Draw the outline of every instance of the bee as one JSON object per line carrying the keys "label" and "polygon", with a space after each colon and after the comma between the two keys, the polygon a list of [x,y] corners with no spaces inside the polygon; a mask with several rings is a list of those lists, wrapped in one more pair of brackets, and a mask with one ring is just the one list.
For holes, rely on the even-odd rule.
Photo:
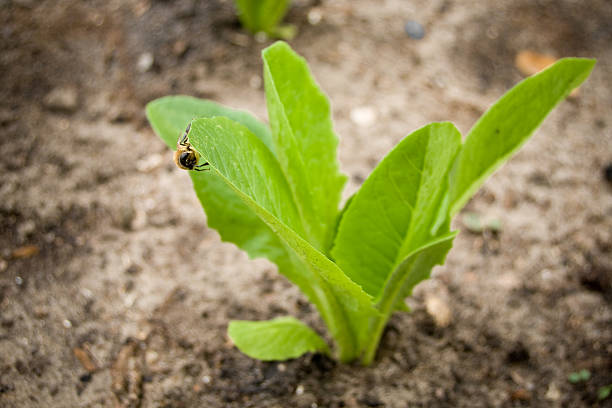
{"label": "bee", "polygon": [[199,153],[195,150],[192,147],[188,140],[188,134],[192,123],[190,123],[184,133],[180,137],[177,143],[177,149],[174,154],[174,162],[179,168],[187,170],[203,171],[210,169],[205,166],[209,166],[208,162],[198,165],[200,157]]}

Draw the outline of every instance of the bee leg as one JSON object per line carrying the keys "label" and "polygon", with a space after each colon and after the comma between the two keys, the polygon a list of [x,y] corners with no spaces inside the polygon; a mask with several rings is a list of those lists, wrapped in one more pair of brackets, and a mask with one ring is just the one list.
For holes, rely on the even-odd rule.
{"label": "bee leg", "polygon": [[200,165],[194,166],[193,170],[200,171],[208,171],[210,170],[209,163],[207,162]]}

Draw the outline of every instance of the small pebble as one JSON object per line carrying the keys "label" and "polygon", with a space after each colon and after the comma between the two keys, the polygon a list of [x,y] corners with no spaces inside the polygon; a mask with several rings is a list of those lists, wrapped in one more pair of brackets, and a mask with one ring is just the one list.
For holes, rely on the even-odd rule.
{"label": "small pebble", "polygon": [[432,317],[436,325],[441,328],[447,327],[450,323],[452,319],[452,313],[450,308],[445,300],[438,296],[434,295],[428,295],[425,300],[426,310],[428,314]]}
{"label": "small pebble", "polygon": [[316,25],[320,23],[322,19],[322,13],[320,9],[316,8],[313,8],[308,12],[307,19],[310,25]]}
{"label": "small pebble", "polygon": [[31,235],[32,235],[36,228],[36,224],[31,220],[26,220],[26,221],[18,225],[17,229],[17,233],[20,239],[22,240],[26,238]]}
{"label": "small pebble", "polygon": [[33,312],[35,317],[39,319],[43,319],[47,317],[48,317],[49,313],[47,309],[43,306],[36,306]]}
{"label": "small pebble", "polygon": [[175,56],[180,57],[184,55],[187,50],[189,46],[188,42],[184,40],[178,40],[173,44],[172,51],[173,52]]}
{"label": "small pebble", "polygon": [[137,70],[142,73],[149,71],[153,66],[154,62],[154,58],[153,54],[149,52],[145,52],[140,55],[137,62]]}
{"label": "small pebble", "polygon": [[23,283],[23,278],[19,276],[16,276],[15,279],[15,283],[17,286],[21,286]]}
{"label": "small pebble", "polygon": [[412,20],[408,20],[405,24],[404,29],[405,31],[408,36],[414,39],[420,40],[420,39],[424,38],[425,34],[425,30],[423,26],[419,23],[416,21]]}
{"label": "small pebble", "polygon": [[297,396],[298,394],[298,396],[303,394],[304,393],[304,389],[303,384],[302,386],[301,384],[296,387],[296,391],[295,392]]}
{"label": "small pebble", "polygon": [[92,291],[87,288],[81,288],[80,292],[82,296],[89,300],[93,298],[93,294]]}
{"label": "small pebble", "polygon": [[207,375],[206,375],[202,377],[202,382],[205,384],[209,384],[211,381],[211,377]]}
{"label": "small pebble", "polygon": [[66,319],[65,318],[62,322],[63,327],[67,329],[71,328],[72,326],[72,324],[70,320]]}
{"label": "small pebble", "polygon": [[155,366],[159,360],[159,354],[156,352],[152,350],[147,350],[145,354],[145,359],[147,366],[152,367],[150,366]]}
{"label": "small pebble", "polygon": [[556,401],[560,399],[562,395],[555,383],[551,383],[549,386],[545,396],[546,399],[552,401]]}
{"label": "small pebble", "polygon": [[351,120],[356,124],[360,126],[369,126],[373,125],[377,118],[376,112],[373,107],[365,106],[363,107],[358,107],[351,110],[350,115]]}
{"label": "small pebble", "polygon": [[50,91],[43,99],[43,104],[47,109],[55,111],[74,112],[78,106],[78,93],[76,88],[72,86],[67,86],[63,87],[57,87]]}

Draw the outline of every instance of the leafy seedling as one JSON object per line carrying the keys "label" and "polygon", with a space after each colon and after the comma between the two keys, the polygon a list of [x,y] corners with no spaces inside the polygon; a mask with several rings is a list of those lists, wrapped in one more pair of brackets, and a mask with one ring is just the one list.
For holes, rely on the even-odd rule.
{"label": "leafy seedling", "polygon": [[234,2],[237,12],[238,17],[243,27],[253,34],[257,34],[262,33],[269,37],[290,40],[296,35],[296,27],[292,25],[280,25],[280,23],[287,12],[290,5],[290,0],[235,0]]}
{"label": "leafy seedling", "polygon": [[607,399],[612,393],[612,384],[608,384],[610,385],[603,386],[598,389],[598,399],[601,400]]}
{"label": "leafy seedling", "polygon": [[588,381],[591,377],[591,373],[588,369],[583,369],[577,372],[573,372],[568,375],[568,381],[574,384]]}
{"label": "leafy seedling", "polygon": [[475,212],[469,212],[467,211],[463,213],[462,220],[463,225],[471,232],[478,234],[483,232],[488,231],[495,233],[499,233],[502,229],[502,225],[500,220],[496,218],[488,218],[484,217],[480,214]]}
{"label": "leafy seedling", "polygon": [[[450,122],[432,123],[409,134],[381,161],[354,196],[339,210],[341,195],[347,177],[339,172],[336,149],[339,140],[333,130],[329,102],[314,80],[305,61],[281,41],[263,50],[265,93],[270,127],[248,113],[228,108],[209,101],[183,96],[164,97],[147,104],[147,115],[156,133],[173,149],[180,148],[197,154],[199,171],[189,171],[195,191],[207,215],[208,225],[218,231],[222,240],[234,243],[252,258],[264,257],[276,264],[280,273],[296,285],[317,308],[333,340],[332,349],[316,332],[292,317],[260,322],[232,321],[228,333],[239,349],[251,357],[264,360],[285,360],[309,352],[329,353],[344,363],[359,359],[366,365],[373,361],[384,328],[394,311],[407,310],[404,300],[418,283],[429,277],[433,266],[443,264],[457,232],[450,229],[451,220],[491,174],[524,143],[556,105],[587,78],[594,65],[594,59],[565,58],[544,71],[521,82],[495,103],[477,122],[463,142],[459,132]],[[181,137],[189,125],[187,140]]]}

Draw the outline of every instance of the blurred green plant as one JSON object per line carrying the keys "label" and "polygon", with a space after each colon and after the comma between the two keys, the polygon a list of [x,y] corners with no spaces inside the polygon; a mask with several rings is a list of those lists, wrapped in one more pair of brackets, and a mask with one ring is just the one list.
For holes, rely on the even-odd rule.
{"label": "blurred green plant", "polygon": [[339,205],[346,178],[339,170],[336,151],[338,140],[333,130],[329,102],[314,80],[305,61],[283,42],[277,42],[263,51],[265,91],[270,127],[248,114],[207,101],[184,96],[168,96],[147,104],[147,116],[157,134],[172,148],[176,148],[178,137],[189,124],[188,147],[198,152],[201,165],[207,165],[208,171],[190,171],[195,191],[207,215],[208,225],[217,230],[224,241],[233,242],[252,258],[265,257],[277,265],[280,273],[297,285],[318,310],[328,328],[335,345],[333,353],[318,334],[294,318],[257,322],[234,321],[230,323],[229,335],[240,350],[251,357],[264,360],[284,360],[309,352],[332,354],[344,363],[359,359],[366,366],[373,361],[384,328],[394,311],[408,310],[404,301],[418,283],[429,277],[433,267],[443,263],[457,233],[449,228],[451,220],[491,174],[503,164],[530,136],[553,108],[588,77],[595,63],[592,59],[565,58],[544,71],[519,83],[484,113],[462,142],[460,133],[450,122],[432,123],[406,136],[377,166],[354,196],[339,210]]}
{"label": "blurred green plant", "polygon": [[264,33],[268,37],[288,40],[293,38],[296,33],[296,27],[292,25],[279,25],[287,12],[291,2],[290,0],[234,0],[235,5],[239,19],[244,28],[254,34]]}
{"label": "blurred green plant", "polygon": [[573,372],[568,375],[568,381],[574,384],[576,383],[588,381],[591,377],[591,373],[588,369],[583,369],[577,372]]}
{"label": "blurred green plant", "polygon": [[598,390],[598,398],[599,400],[603,400],[609,397],[612,393],[612,384],[608,384],[608,385],[600,387]]}

